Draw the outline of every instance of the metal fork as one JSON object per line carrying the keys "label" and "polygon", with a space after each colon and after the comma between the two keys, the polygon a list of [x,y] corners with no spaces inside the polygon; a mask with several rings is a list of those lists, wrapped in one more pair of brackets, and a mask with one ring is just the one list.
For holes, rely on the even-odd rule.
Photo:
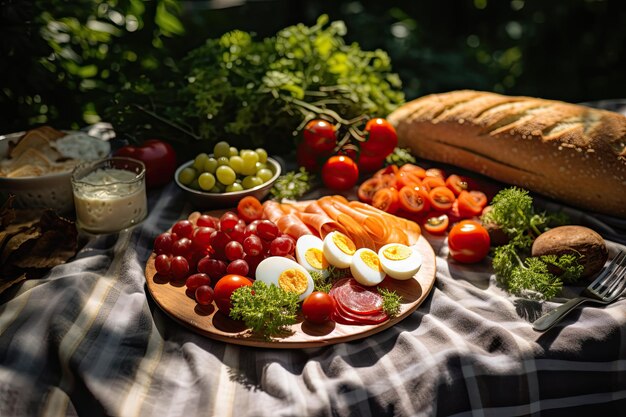
{"label": "metal fork", "polygon": [[579,297],[570,300],[539,318],[533,324],[533,329],[539,331],[543,331],[547,330],[557,323],[576,307],[586,301],[602,304],[608,304],[616,300],[622,293],[626,286],[626,253],[621,250],[611,262],[589,286],[583,291]]}

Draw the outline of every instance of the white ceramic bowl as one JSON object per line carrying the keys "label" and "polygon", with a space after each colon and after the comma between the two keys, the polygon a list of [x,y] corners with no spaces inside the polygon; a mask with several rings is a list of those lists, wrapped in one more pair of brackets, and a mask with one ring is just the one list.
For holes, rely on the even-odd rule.
{"label": "white ceramic bowl", "polygon": [[256,187],[242,191],[218,193],[211,193],[190,188],[180,183],[178,179],[180,173],[183,169],[192,165],[194,161],[191,160],[181,165],[175,172],[175,179],[176,183],[184,192],[189,201],[198,209],[212,209],[236,207],[239,201],[245,197],[251,195],[261,200],[267,196],[281,172],[281,166],[275,159],[268,157],[267,162],[268,167],[274,174],[268,181]]}

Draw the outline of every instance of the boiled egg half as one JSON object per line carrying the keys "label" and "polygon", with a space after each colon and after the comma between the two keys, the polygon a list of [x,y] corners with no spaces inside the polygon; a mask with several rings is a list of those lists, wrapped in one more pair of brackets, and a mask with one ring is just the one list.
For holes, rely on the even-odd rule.
{"label": "boiled egg half", "polygon": [[407,245],[396,243],[391,243],[381,247],[378,252],[378,256],[382,267],[386,274],[395,279],[402,280],[407,280],[414,276],[422,265],[422,258],[419,253]]}
{"label": "boiled egg half", "polygon": [[360,248],[354,253],[350,267],[351,274],[356,281],[365,286],[373,286],[382,282],[386,275],[381,265],[378,255],[373,250],[366,248]]}
{"label": "boiled egg half", "polygon": [[349,237],[342,233],[337,231],[333,231],[326,236],[323,241],[323,253],[325,257],[330,264],[339,268],[348,268],[352,262],[352,257],[356,251],[356,246],[352,240]]}
{"label": "boiled egg half", "polygon": [[279,287],[286,291],[298,294],[300,302],[313,292],[314,284],[312,277],[305,268],[293,260],[279,256],[272,256],[261,261],[257,267],[255,275],[256,279],[270,285],[274,285]]}
{"label": "boiled egg half", "polygon": [[313,235],[304,235],[297,239],[295,253],[297,262],[310,272],[319,272],[325,279],[329,274],[329,264],[323,253],[323,241],[319,238]]}

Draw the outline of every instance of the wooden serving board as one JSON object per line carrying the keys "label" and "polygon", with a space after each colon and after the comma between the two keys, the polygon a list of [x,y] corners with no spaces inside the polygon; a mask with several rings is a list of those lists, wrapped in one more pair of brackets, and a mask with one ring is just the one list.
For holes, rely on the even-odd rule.
{"label": "wooden serving board", "polygon": [[242,322],[233,320],[217,310],[214,304],[209,306],[200,305],[187,295],[184,282],[172,282],[159,276],[156,272],[154,265],[155,253],[150,257],[147,263],[145,273],[148,288],[151,295],[162,310],[180,323],[197,332],[213,339],[235,344],[267,348],[308,348],[322,346],[364,338],[389,328],[409,315],[423,302],[434,286],[436,269],[434,251],[425,238],[421,235],[414,247],[422,256],[424,262],[417,274],[411,279],[404,281],[389,279],[388,288],[396,291],[403,299],[399,315],[385,322],[375,325],[363,325],[355,326],[329,322],[323,325],[307,323],[300,315],[297,323],[291,326],[292,333],[286,337],[276,338],[269,341],[250,332]]}

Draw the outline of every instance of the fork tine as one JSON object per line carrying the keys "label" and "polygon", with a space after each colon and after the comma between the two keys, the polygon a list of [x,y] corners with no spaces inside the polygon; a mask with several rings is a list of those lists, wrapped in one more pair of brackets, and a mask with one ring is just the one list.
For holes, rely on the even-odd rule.
{"label": "fork tine", "polygon": [[619,266],[611,276],[611,280],[606,282],[606,286],[602,288],[598,293],[601,297],[605,297],[612,293],[616,288],[622,284],[622,281],[625,275],[626,269],[624,266]]}
{"label": "fork tine", "polygon": [[626,267],[623,266],[617,277],[610,287],[609,291],[607,294],[607,298],[611,300],[611,301],[615,299],[620,296],[626,286]]}
{"label": "fork tine", "polygon": [[626,258],[626,252],[620,251],[616,257],[614,257],[612,261],[588,287],[591,291],[597,291],[600,287],[604,286],[607,281],[611,276],[616,269],[623,263]]}

